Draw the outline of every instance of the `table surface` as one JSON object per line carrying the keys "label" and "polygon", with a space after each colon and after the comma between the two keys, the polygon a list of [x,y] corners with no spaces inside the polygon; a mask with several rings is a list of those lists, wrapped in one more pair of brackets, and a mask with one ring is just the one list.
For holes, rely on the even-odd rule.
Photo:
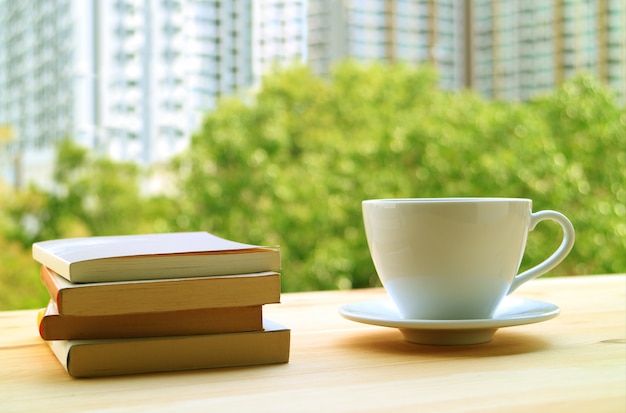
{"label": "table surface", "polygon": [[282,294],[282,303],[265,307],[265,316],[292,328],[291,360],[288,364],[87,379],[75,379],[68,376],[38,335],[35,310],[0,312],[0,412],[44,411],[48,412],[189,412],[236,412],[255,411],[321,412],[350,411],[359,412],[424,411],[531,412],[556,411],[579,412],[626,412],[626,275],[608,275],[537,279],[515,291],[514,296],[548,301],[562,308],[560,316],[545,322],[499,329],[491,343],[468,346],[430,346],[407,343],[397,329],[356,323],[342,318],[337,311],[342,304],[387,297],[382,289]]}

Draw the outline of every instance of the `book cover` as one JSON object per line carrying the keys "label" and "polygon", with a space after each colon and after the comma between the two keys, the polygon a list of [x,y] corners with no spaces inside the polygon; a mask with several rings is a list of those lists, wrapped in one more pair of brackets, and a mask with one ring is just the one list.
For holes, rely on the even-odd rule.
{"label": "book cover", "polygon": [[47,267],[41,266],[41,280],[58,307],[59,314],[67,316],[99,316],[121,314],[149,313],[211,308],[240,307],[260,305],[280,302],[280,274],[275,272],[266,272],[249,274],[187,278],[79,284],[70,282]]}
{"label": "book cover", "polygon": [[47,341],[52,351],[69,375],[76,377],[86,377],[109,376],[156,372],[176,371],[198,369],[282,363],[289,362],[290,340],[290,329],[266,319],[263,331],[187,336],[161,337],[109,340],[75,340]]}
{"label": "book cover", "polygon": [[199,309],[154,313],[125,314],[101,316],[60,316],[55,302],[51,299],[48,306],[40,311],[38,317],[38,325],[40,336],[45,340],[108,339],[209,334],[254,331],[258,331],[263,328],[262,319],[262,305],[244,307]]}
{"label": "book cover", "polygon": [[51,240],[33,243],[32,254],[34,259],[74,283],[105,282],[190,277],[238,274],[280,270],[280,252],[278,248],[273,248],[241,243],[221,238],[206,232],[171,233],[136,235],[105,236]]}

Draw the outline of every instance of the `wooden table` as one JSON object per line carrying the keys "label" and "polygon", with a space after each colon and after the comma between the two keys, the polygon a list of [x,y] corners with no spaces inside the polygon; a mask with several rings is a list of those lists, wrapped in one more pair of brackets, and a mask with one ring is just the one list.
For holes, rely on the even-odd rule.
{"label": "wooden table", "polygon": [[347,321],[338,315],[338,308],[345,303],[386,297],[381,289],[285,294],[281,304],[266,307],[267,316],[292,328],[291,360],[289,364],[90,379],[73,379],[68,376],[39,337],[35,326],[36,312],[32,310],[0,313],[0,412],[171,412],[327,412],[343,411],[366,412],[426,411],[449,412],[465,411],[488,412],[626,412],[626,275],[537,279],[521,287],[514,295],[552,302],[561,308],[560,316],[546,322],[500,329],[492,342],[473,346],[448,347],[417,345],[406,342],[398,330]]}

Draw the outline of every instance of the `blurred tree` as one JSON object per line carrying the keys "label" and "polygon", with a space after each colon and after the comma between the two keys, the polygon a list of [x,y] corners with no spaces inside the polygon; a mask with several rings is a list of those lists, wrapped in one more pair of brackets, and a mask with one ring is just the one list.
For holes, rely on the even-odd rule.
{"label": "blurred tree", "polygon": [[541,207],[548,207],[550,202],[566,211],[572,211],[571,219],[578,232],[574,255],[569,261],[571,267],[570,272],[579,274],[604,272],[609,273],[626,272],[626,182],[626,108],[618,105],[615,95],[590,75],[583,74],[566,83],[556,92],[529,103],[530,108],[541,115],[548,128],[548,136],[554,148],[548,161],[552,167],[552,173],[546,176],[550,184]]}
{"label": "blurred tree", "polygon": [[[159,172],[172,189],[159,194],[143,191],[151,175],[137,166],[99,158],[67,141],[59,147],[54,186],[49,192],[34,187],[5,197],[0,212],[0,228],[9,240],[20,240],[28,257],[32,241],[70,236],[198,230],[206,230],[224,237],[257,244],[280,245],[283,258],[283,286],[285,291],[362,287],[379,285],[366,243],[361,218],[361,200],[370,198],[401,197],[503,196],[532,198],[536,209],[557,209],[571,218],[578,233],[572,254],[550,274],[561,275],[626,272],[626,110],[618,105],[608,89],[586,75],[570,80],[554,93],[526,102],[488,101],[471,92],[446,92],[437,88],[436,72],[426,67],[346,63],[339,65],[329,79],[316,78],[307,68],[298,66],[280,70],[265,78],[259,90],[247,97],[226,99],[208,115],[192,140],[190,149],[173,160],[171,170]],[[538,263],[558,245],[560,234],[557,225],[541,224],[530,236],[522,268]],[[17,279],[15,273],[26,260],[11,261],[13,270],[0,269],[0,293],[7,291],[2,280]],[[7,240],[6,250],[15,256],[16,244]]]}
{"label": "blurred tree", "polygon": [[123,234],[168,231],[168,226],[163,217],[176,208],[175,200],[170,199],[164,194],[153,195],[145,193],[141,186],[147,182],[137,164],[116,162],[104,157],[98,157],[69,140],[64,140],[58,145],[54,171],[54,186],[48,190],[32,187],[25,191],[17,191],[5,210],[11,224],[5,226],[5,233],[27,246],[38,240],[80,236]]}
{"label": "blurred tree", "polygon": [[[32,308],[43,306],[48,300],[48,294],[38,280],[38,267],[34,265],[29,250],[25,250],[24,246],[18,241],[11,239],[19,235],[11,218],[8,214],[8,207],[16,202],[16,195],[12,188],[0,181],[0,264],[0,310],[6,310],[24,308]],[[37,197],[31,197],[33,202],[37,202]],[[22,201],[27,197],[21,197]],[[9,231],[14,231],[10,235]]]}
{"label": "blurred tree", "polygon": [[[315,77],[304,67],[291,68],[266,78],[257,94],[251,98],[224,100],[217,110],[208,115],[201,130],[194,136],[191,150],[177,160],[180,173],[182,213],[188,228],[202,228],[236,239],[283,246],[285,290],[341,288],[378,285],[361,225],[360,200],[371,197],[505,196],[533,198],[536,209],[559,209],[572,218],[578,230],[577,244],[569,259],[551,273],[562,274],[626,271],[626,261],[618,251],[607,247],[608,240],[617,235],[617,245],[624,247],[624,160],[624,113],[606,91],[586,77],[571,81],[553,95],[524,103],[488,101],[470,92],[450,93],[436,89],[436,75],[429,69],[375,64],[364,66],[348,62],[338,67],[328,82]],[[548,224],[532,233],[523,267],[541,261],[558,245],[560,234]]]}
{"label": "blurred tree", "polygon": [[0,213],[0,259],[3,264],[0,268],[0,310],[30,307],[43,307],[49,298],[39,280],[39,265],[31,258],[31,246],[34,241],[67,237],[154,232],[164,232],[169,230],[167,222],[176,208],[176,201],[163,195],[149,196],[141,192],[142,175],[140,170],[135,164],[114,162],[109,159],[97,157],[68,140],[59,144],[54,174],[54,187],[47,191],[33,186],[24,190],[14,190],[2,188],[2,206]]}

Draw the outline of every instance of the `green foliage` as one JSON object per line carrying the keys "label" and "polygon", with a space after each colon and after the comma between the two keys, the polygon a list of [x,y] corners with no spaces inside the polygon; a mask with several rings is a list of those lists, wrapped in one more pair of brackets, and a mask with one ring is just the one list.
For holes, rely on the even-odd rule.
{"label": "green foliage", "polygon": [[[226,99],[208,116],[193,138],[190,149],[173,160],[170,170],[160,172],[175,190],[156,195],[140,191],[155,173],[97,157],[67,142],[60,146],[53,191],[31,188],[13,195],[0,213],[0,227],[8,239],[20,241],[29,256],[32,241],[68,236],[194,230],[207,230],[221,236],[252,243],[281,246],[283,261],[283,287],[285,291],[379,286],[362,228],[361,199],[388,197],[502,196],[532,198],[535,210],[556,209],[568,215],[577,230],[577,240],[571,255],[550,274],[561,275],[626,272],[626,110],[617,105],[610,92],[592,78],[582,74],[553,93],[524,103],[488,101],[471,92],[449,93],[437,88],[436,72],[426,67],[375,64],[364,66],[349,61],[337,67],[329,79],[316,78],[306,67],[291,67],[266,77],[257,93],[242,99]],[[530,235],[523,268],[543,260],[559,244],[560,230],[556,225],[542,224]],[[1,298],[8,288],[6,266],[0,274],[0,306],[6,305]],[[18,244],[6,241],[13,255]],[[14,269],[27,261],[13,262]]]}
{"label": "green foliage", "polygon": [[[11,189],[0,182],[0,231],[5,230],[5,236],[0,236],[0,283],[0,310],[41,307],[48,299],[47,293],[39,281],[39,268],[34,264],[30,254],[30,250],[27,251],[21,243],[9,239],[9,230],[15,227],[7,213],[7,207],[17,202],[17,195]],[[19,195],[20,201],[27,201],[27,197]],[[36,200],[35,196],[30,199]],[[12,234],[15,236],[20,234]]]}
{"label": "green foliage", "polygon": [[[179,159],[182,211],[190,228],[204,228],[225,236],[268,244],[281,244],[284,260],[284,282],[286,290],[362,287],[378,284],[362,231],[360,200],[383,197],[504,196],[532,198],[536,209],[558,209],[570,217],[578,231],[577,247],[553,275],[626,271],[624,217],[625,114],[598,83],[584,76],[571,81],[554,94],[526,103],[490,102],[471,93],[447,93],[436,89],[436,75],[427,68],[376,65],[364,66],[348,63],[338,67],[329,82],[315,77],[304,67],[296,67],[267,78],[252,103],[230,99],[209,115],[194,139],[192,150]],[[545,224],[531,234],[523,268],[540,261],[559,243],[558,229]]]}
{"label": "green foliage", "polygon": [[565,84],[555,93],[530,103],[531,108],[542,115],[555,149],[550,153],[554,171],[553,181],[545,200],[562,206],[564,211],[573,211],[570,215],[578,234],[574,253],[570,261],[572,273],[592,273],[596,272],[617,273],[626,271],[626,182],[626,110],[614,104],[614,96],[591,76],[583,75]]}
{"label": "green foliage", "polygon": [[59,144],[54,174],[55,187],[48,191],[33,187],[19,191],[2,188],[2,207],[0,211],[0,228],[6,240],[0,237],[0,262],[4,263],[0,269],[0,310],[5,309],[44,306],[48,298],[39,280],[39,266],[31,257],[31,246],[34,241],[67,237],[154,232],[164,232],[169,230],[165,221],[176,207],[175,202],[162,195],[150,197],[142,194],[140,190],[143,178],[138,167],[129,163],[117,163],[107,159],[96,157],[67,140]]}
{"label": "green foliage", "polygon": [[21,245],[16,242],[10,242],[4,239],[0,238],[0,262],[2,262],[2,267],[0,271],[0,310],[31,308],[42,307],[49,299],[48,293],[39,281],[39,268],[33,264],[30,254],[26,253]]}
{"label": "green foliage", "polygon": [[13,239],[19,240],[24,245],[29,247],[34,242],[39,240],[78,236],[126,234],[167,230],[167,225],[161,222],[170,210],[175,207],[175,202],[162,195],[149,197],[142,193],[141,186],[147,182],[136,164],[115,162],[107,158],[97,157],[68,140],[59,143],[54,173],[54,186],[49,192],[35,187],[16,193],[13,202],[9,202],[5,212],[13,224],[6,226],[5,232]]}

